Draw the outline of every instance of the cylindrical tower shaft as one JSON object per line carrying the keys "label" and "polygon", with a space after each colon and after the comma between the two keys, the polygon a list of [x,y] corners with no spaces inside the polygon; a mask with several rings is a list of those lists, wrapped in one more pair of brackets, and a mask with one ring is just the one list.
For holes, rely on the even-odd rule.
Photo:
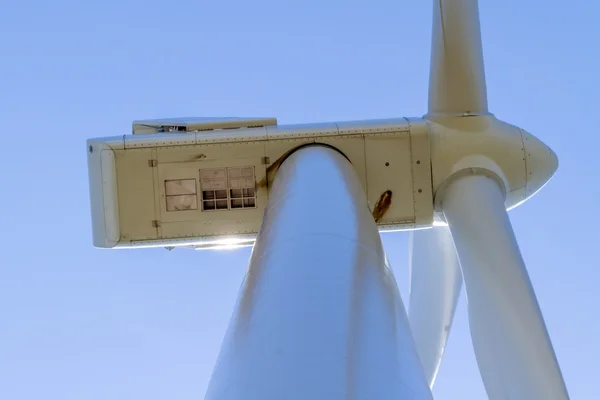
{"label": "cylindrical tower shaft", "polygon": [[206,394],[207,400],[322,399],[432,399],[417,355],[397,285],[386,259],[378,232],[369,208],[363,188],[350,162],[336,150],[323,146],[309,146],[295,151],[283,163],[277,173],[265,213],[263,223],[252,254],[248,273],[245,279]]}

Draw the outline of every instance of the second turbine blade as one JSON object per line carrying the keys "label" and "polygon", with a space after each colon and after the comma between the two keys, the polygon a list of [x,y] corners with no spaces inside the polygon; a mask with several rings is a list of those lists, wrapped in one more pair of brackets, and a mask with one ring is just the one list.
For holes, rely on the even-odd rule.
{"label": "second turbine blade", "polygon": [[443,197],[443,211],[450,228],[460,260],[467,295],[471,334],[476,357],[484,384],[490,400],[508,399],[523,400],[533,399],[556,400],[567,400],[569,396],[530,280],[505,208],[503,191],[497,182],[485,176],[467,176],[459,179],[449,185]]}
{"label": "second turbine blade", "polygon": [[445,227],[437,227],[432,229],[415,231],[411,232],[410,245],[410,287],[409,320],[418,353],[421,360],[428,383],[432,388],[434,383],[447,341],[462,283],[460,268],[453,242],[449,229]]}

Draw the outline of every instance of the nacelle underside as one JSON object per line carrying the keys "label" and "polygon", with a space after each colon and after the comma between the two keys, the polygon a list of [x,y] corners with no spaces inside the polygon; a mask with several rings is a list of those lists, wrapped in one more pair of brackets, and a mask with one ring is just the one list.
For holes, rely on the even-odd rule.
{"label": "nacelle underside", "polygon": [[[87,140],[94,246],[103,248],[170,247],[184,246],[202,248],[251,244],[259,231],[271,184],[281,162],[295,149],[306,145],[319,144],[330,146],[344,154],[352,164],[364,188],[370,207],[380,231],[418,229],[432,226],[434,217],[429,136],[428,124],[423,120],[402,118],[383,120],[278,126],[275,119],[265,118],[214,119],[138,121],[134,124],[135,134]],[[320,198],[328,193],[313,193]]]}

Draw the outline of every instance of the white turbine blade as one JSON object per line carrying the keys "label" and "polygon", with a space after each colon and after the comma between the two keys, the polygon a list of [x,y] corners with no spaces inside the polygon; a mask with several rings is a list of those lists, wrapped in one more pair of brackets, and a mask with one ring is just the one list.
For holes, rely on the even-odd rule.
{"label": "white turbine blade", "polygon": [[494,180],[483,176],[468,176],[451,183],[443,194],[442,203],[443,212],[449,225],[460,261],[467,294],[471,334],[478,364],[490,400],[503,399],[521,400],[530,399],[560,400],[568,398],[566,387],[536,298],[505,208],[503,191]]}
{"label": "white turbine blade", "polygon": [[478,0],[433,0],[433,13],[432,46],[431,54],[428,115],[479,115],[488,113],[487,97],[478,7]]}
{"label": "white turbine blade", "polygon": [[445,348],[462,284],[462,279],[460,268],[451,234],[447,227],[437,227],[432,229],[415,231],[411,232],[409,260],[410,280],[409,321],[418,353],[429,385],[433,386]]}

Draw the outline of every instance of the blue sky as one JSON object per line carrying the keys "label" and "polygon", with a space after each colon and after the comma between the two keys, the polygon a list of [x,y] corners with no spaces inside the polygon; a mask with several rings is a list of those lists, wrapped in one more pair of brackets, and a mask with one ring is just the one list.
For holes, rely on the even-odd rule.
{"label": "blue sky", "polygon": [[[0,278],[0,399],[202,399],[247,263],[249,249],[226,252],[166,251],[162,249],[105,252],[91,247],[85,138],[128,133],[132,120],[176,116],[274,116],[284,123],[424,115],[426,108],[431,19],[431,1],[381,0],[366,2],[330,0],[282,1],[110,1],[101,2],[4,0],[0,28],[0,114],[5,146],[0,161],[3,180]],[[597,399],[600,350],[598,232],[595,222],[600,194],[600,133],[595,122],[598,113],[600,28],[597,22],[599,6],[593,1],[482,0],[480,6],[490,109],[500,118],[525,128],[551,146],[560,157],[560,168],[550,185],[510,215],[572,397],[576,399]],[[437,399],[486,399],[470,343],[463,295],[434,393]],[[385,234],[383,240],[404,298],[407,294],[407,233]]]}

